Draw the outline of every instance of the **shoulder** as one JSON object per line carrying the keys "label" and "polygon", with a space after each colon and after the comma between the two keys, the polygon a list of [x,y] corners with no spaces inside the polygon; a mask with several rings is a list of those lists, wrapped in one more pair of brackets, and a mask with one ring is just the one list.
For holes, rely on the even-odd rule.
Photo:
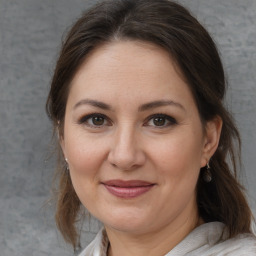
{"label": "shoulder", "polygon": [[[207,223],[197,230],[202,232],[206,239],[205,244],[200,248],[198,248],[197,253],[200,251],[203,252],[199,255],[212,256],[225,256],[256,256],[256,237],[252,234],[247,233],[238,235],[232,238],[228,238],[228,233],[227,229],[223,223],[217,222]],[[196,254],[191,253],[191,256]]]}
{"label": "shoulder", "polygon": [[213,248],[213,250],[218,251],[219,255],[236,256],[256,256],[256,239],[254,235],[250,234],[240,234],[233,238],[227,239],[216,244]]}
{"label": "shoulder", "polygon": [[168,256],[199,256],[197,255],[204,256],[256,256],[256,238],[251,234],[240,234],[233,238],[228,238],[228,233],[226,228],[224,224],[219,222],[213,222],[209,223],[206,223],[198,227],[194,230],[182,241],[166,255]]}

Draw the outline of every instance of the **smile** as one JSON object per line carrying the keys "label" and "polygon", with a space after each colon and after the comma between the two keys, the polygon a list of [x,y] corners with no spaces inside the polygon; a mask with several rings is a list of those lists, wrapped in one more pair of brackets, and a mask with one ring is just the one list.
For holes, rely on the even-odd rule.
{"label": "smile", "polygon": [[136,180],[125,181],[119,180],[110,180],[102,183],[109,192],[113,195],[117,197],[126,199],[135,198],[147,192],[152,188],[153,188],[155,184],[144,181]]}

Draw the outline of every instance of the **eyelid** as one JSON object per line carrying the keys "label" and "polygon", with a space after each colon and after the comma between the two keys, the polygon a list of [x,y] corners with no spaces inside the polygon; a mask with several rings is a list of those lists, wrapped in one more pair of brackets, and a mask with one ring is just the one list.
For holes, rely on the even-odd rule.
{"label": "eyelid", "polygon": [[90,118],[97,117],[105,118],[103,119],[105,120],[110,124],[107,124],[107,126],[111,125],[111,122],[109,118],[105,115],[101,113],[92,113],[84,115],[78,119],[78,124],[86,125],[86,126],[94,128],[100,128],[106,126],[105,124],[99,126],[95,125],[92,125],[88,123],[88,121]]}
{"label": "eyelid", "polygon": [[[92,113],[84,115],[83,116],[79,118],[77,123],[88,127],[95,128],[101,128],[106,126],[110,126],[113,124],[111,120],[105,114],[99,113]],[[171,116],[167,114],[159,113],[155,113],[157,114],[153,114],[146,118],[145,123],[144,121],[143,126],[149,126],[154,127],[159,129],[164,128],[175,125],[177,124],[177,120]],[[107,123],[107,124],[98,125],[94,125],[89,123],[88,120],[94,117],[100,117],[104,119]],[[154,125],[150,125],[149,122],[154,118],[160,118],[158,117],[163,118],[167,121],[167,124],[161,125],[160,126]]]}
{"label": "eyelid", "polygon": [[[146,127],[148,122],[154,118],[155,118],[159,117],[164,118],[168,121],[170,122],[166,125],[160,126],[156,126],[156,125],[152,127],[156,127],[162,129],[160,128],[165,128],[170,126],[175,125],[177,124],[177,120],[173,117],[167,114],[159,113],[155,113],[157,114],[153,114],[149,116],[146,120],[144,124],[144,127],[145,125]],[[152,126],[153,125],[148,125],[148,126]]]}

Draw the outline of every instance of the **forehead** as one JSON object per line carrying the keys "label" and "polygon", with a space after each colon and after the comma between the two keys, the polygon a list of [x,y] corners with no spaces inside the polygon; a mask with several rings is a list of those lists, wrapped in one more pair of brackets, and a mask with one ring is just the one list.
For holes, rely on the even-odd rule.
{"label": "forehead", "polygon": [[132,96],[134,100],[140,95],[139,99],[154,100],[154,97],[163,98],[171,94],[175,97],[183,97],[186,95],[191,96],[190,90],[177,66],[172,59],[169,53],[165,50],[155,45],[148,43],[136,41],[115,41],[100,46],[90,53],[75,75],[71,85],[70,96],[78,98],[83,96],[102,97],[110,94],[114,97],[115,95],[124,96],[126,99]]}
{"label": "forehead", "polygon": [[157,73],[157,69],[163,61],[169,64],[173,62],[168,52],[161,48],[153,44],[145,42],[137,41],[112,41],[104,44],[98,47],[89,53],[81,67],[79,68],[74,80],[87,71],[87,75],[92,72],[99,72],[98,75],[105,74],[108,72],[112,73],[116,71],[125,73],[128,68],[130,72],[131,71],[135,71],[138,76],[142,75],[144,71],[155,71],[152,73]]}

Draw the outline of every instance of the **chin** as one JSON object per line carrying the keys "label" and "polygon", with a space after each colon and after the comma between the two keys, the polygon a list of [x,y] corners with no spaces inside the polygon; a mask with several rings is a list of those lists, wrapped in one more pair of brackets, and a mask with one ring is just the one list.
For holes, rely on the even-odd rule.
{"label": "chin", "polygon": [[147,227],[149,227],[149,222],[146,217],[142,215],[137,213],[131,214],[124,213],[126,214],[121,215],[121,213],[118,215],[111,215],[110,218],[101,220],[104,225],[105,226],[109,228],[117,230],[121,232],[136,233],[141,233],[142,230],[144,232]]}
{"label": "chin", "polygon": [[109,225],[104,225],[106,228],[113,229],[120,232],[132,234],[139,234],[147,232],[144,226],[145,225],[141,225],[136,223],[112,223]]}

